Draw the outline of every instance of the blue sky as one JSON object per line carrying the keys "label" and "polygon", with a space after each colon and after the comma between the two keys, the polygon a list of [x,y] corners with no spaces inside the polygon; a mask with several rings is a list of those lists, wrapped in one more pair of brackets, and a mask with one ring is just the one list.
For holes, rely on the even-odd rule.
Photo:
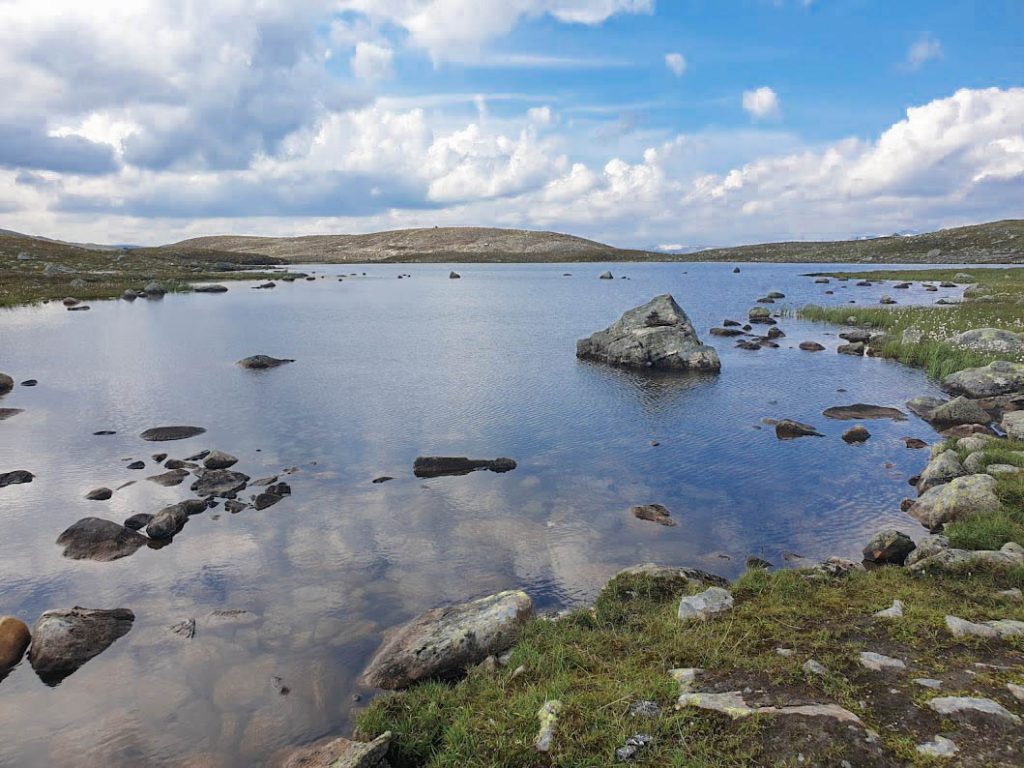
{"label": "blue sky", "polygon": [[559,229],[624,245],[692,247],[781,239],[813,239],[927,229],[1024,214],[1024,4],[1016,0],[884,3],[861,0],[463,0],[228,0],[140,0],[136,3],[8,0],[0,6],[0,110],[0,227],[72,239],[153,242],[224,232],[291,235],[445,224]]}

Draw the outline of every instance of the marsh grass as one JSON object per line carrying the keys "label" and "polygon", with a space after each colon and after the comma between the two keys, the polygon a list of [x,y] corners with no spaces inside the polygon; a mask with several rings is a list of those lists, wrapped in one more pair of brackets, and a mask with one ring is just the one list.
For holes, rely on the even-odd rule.
{"label": "marsh grass", "polygon": [[[897,644],[918,661],[921,675],[969,665],[964,647],[944,630],[944,615],[953,613],[974,619],[1024,617],[1024,606],[1007,607],[992,596],[995,589],[1024,585],[1024,570],[923,577],[893,567],[838,580],[812,580],[793,571],[748,571],[732,586],[737,607],[723,618],[684,626],[675,616],[680,592],[646,576],[619,576],[606,587],[592,609],[581,609],[558,621],[532,620],[506,666],[495,671],[475,670],[456,684],[427,683],[403,693],[380,695],[360,717],[358,731],[366,739],[390,729],[395,737],[389,759],[396,768],[453,768],[460,766],[511,768],[545,765],[570,767],[614,765],[614,750],[636,732],[649,733],[657,739],[633,765],[709,767],[764,764],[762,730],[772,725],[760,717],[732,722],[721,716],[693,709],[674,710],[678,687],[667,671],[677,667],[700,667],[710,675],[728,673],[766,684],[804,690],[820,701],[834,701],[857,713],[880,732],[893,753],[922,766],[907,734],[875,719],[861,704],[869,697],[854,660],[858,651]],[[537,710],[552,697],[564,702],[551,755],[542,758],[531,745],[538,729]],[[899,622],[871,621],[870,614],[888,606],[895,597],[907,603],[907,615]],[[644,699],[656,701],[664,713],[656,720],[639,720],[629,714],[629,704]],[[824,677],[806,676],[799,667],[813,657],[831,671]],[[777,647],[795,648],[797,653],[787,658],[776,654]]]}

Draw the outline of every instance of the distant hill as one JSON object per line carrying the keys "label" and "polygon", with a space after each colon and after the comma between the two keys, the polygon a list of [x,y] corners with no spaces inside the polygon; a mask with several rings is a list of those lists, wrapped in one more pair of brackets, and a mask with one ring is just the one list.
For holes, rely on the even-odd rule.
{"label": "distant hill", "polygon": [[321,235],[287,238],[232,236],[201,237],[177,243],[168,247],[181,251],[196,249],[254,253],[297,262],[558,262],[663,260],[664,255],[640,250],[625,250],[582,238],[553,232],[465,227],[439,227],[433,228],[400,230],[361,235]]}
{"label": "distant hill", "polygon": [[995,222],[941,230],[929,233],[829,242],[788,242],[710,249],[684,255],[681,259],[691,261],[808,262],[905,263],[1024,263],[1024,220],[1004,220]]}

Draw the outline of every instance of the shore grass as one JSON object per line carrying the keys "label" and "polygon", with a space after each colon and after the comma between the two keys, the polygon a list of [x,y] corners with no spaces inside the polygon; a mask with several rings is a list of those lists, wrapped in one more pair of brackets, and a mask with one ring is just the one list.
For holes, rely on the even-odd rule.
{"label": "shore grass", "polygon": [[[119,297],[126,289],[140,289],[153,280],[160,282],[168,292],[188,291],[192,283],[281,278],[283,273],[260,269],[284,263],[277,259],[260,256],[219,252],[194,252],[182,253],[166,248],[115,249],[95,250],[35,239],[0,235],[0,307],[9,307],[61,299],[70,296],[83,301]],[[47,265],[52,265],[47,275]]]}
{"label": "shore grass", "polygon": [[[945,631],[944,618],[949,613],[974,619],[1024,617],[1024,605],[1008,606],[995,597],[995,590],[1024,586],[1024,569],[922,576],[897,567],[835,579],[812,579],[797,571],[748,571],[731,587],[737,606],[724,617],[695,625],[682,623],[675,617],[679,594],[695,589],[674,589],[646,575],[619,575],[605,588],[592,610],[579,610],[557,621],[533,620],[506,665],[496,670],[475,669],[461,683],[424,683],[404,693],[379,696],[359,718],[359,735],[368,739],[390,729],[394,738],[389,758],[395,768],[574,766],[615,765],[614,750],[639,731],[656,739],[632,765],[701,767],[774,764],[775,755],[766,754],[765,730],[775,727],[771,718],[756,717],[733,722],[717,713],[673,706],[680,691],[668,670],[695,666],[710,679],[729,679],[742,689],[742,683],[793,692],[798,699],[841,704],[878,731],[891,755],[916,766],[931,764],[914,750],[914,737],[865,704],[878,694],[855,662],[860,650],[877,650],[914,659],[914,675],[940,677],[948,670],[971,667],[974,651]],[[550,698],[563,702],[551,754],[541,757],[532,745],[538,729],[537,711]],[[894,598],[904,600],[907,615],[897,623],[871,619],[873,613],[889,606]],[[639,720],[630,714],[630,705],[641,700],[655,701],[663,710],[659,719]],[[800,666],[813,657],[830,671],[823,676],[807,675]],[[790,657],[778,655],[779,647],[795,649]],[[1000,684],[1002,673],[992,670],[993,684]],[[886,687],[910,682],[882,681]],[[920,699],[923,688],[907,694]]]}

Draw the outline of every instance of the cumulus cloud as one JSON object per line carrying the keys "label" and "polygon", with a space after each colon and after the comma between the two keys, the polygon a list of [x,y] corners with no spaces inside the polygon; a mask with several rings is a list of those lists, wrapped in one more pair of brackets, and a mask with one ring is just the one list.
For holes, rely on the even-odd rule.
{"label": "cumulus cloud", "polygon": [[912,70],[918,70],[929,61],[943,58],[943,51],[941,42],[933,37],[929,33],[925,33],[910,46],[907,52],[905,62],[906,66]]}
{"label": "cumulus cloud", "polygon": [[665,63],[668,68],[676,77],[680,77],[685,73],[687,66],[687,62],[685,58],[681,53],[674,52],[666,54],[665,59]]}
{"label": "cumulus cloud", "polygon": [[769,87],[760,87],[754,90],[745,91],[742,96],[742,107],[754,120],[771,119],[778,119],[781,115],[781,107],[779,99],[775,91]]}
{"label": "cumulus cloud", "polygon": [[353,74],[359,79],[371,81],[385,79],[391,77],[393,73],[392,69],[394,53],[390,47],[370,42],[360,42],[356,44],[351,63]]}

